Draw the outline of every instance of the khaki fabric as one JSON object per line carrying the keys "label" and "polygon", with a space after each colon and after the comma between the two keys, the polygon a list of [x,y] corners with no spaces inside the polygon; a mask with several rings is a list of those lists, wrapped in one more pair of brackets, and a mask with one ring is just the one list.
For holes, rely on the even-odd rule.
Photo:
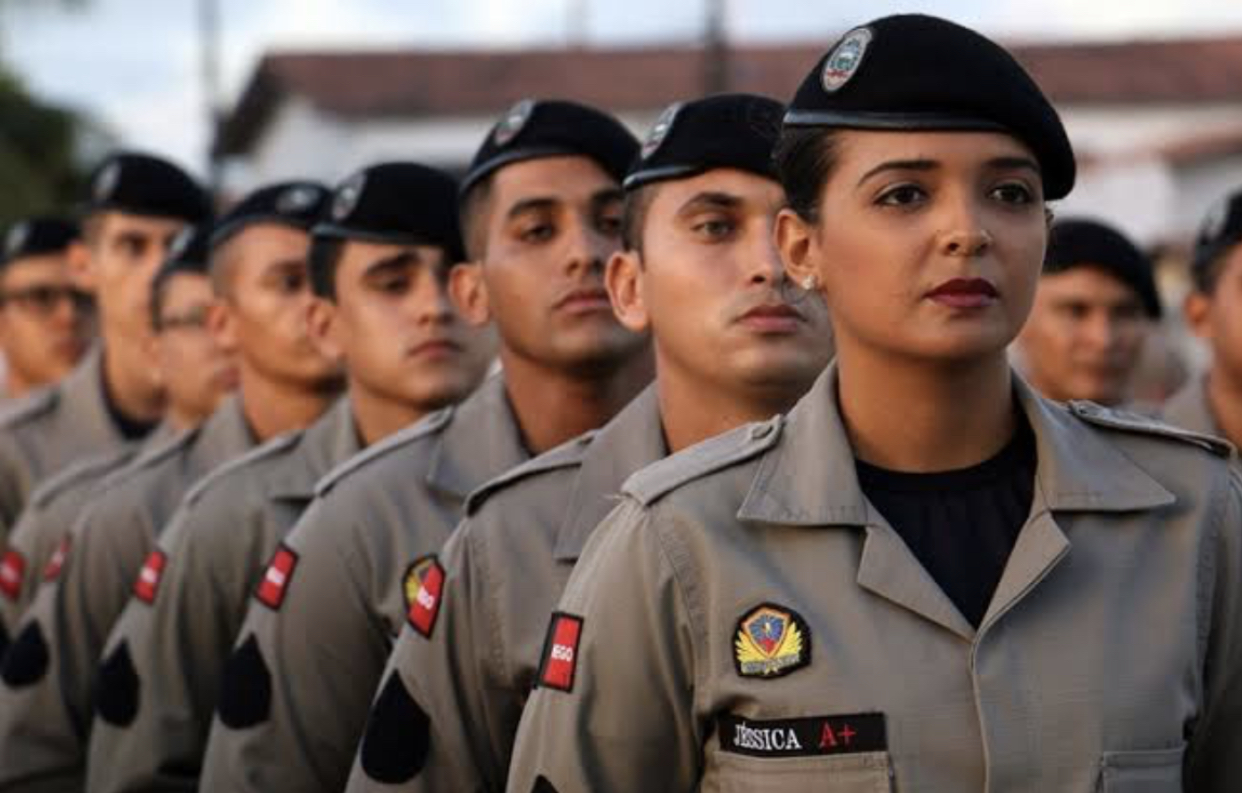
{"label": "khaki fabric", "polygon": [[82,790],[87,736],[97,692],[106,700],[122,692],[132,681],[125,673],[125,658],[115,655],[98,666],[107,635],[135,586],[159,534],[186,492],[203,475],[254,446],[237,398],[229,398],[203,425],[140,457],[128,467],[104,479],[71,530],[69,549],[58,579],[42,585],[18,627],[17,636],[0,669],[0,791]]}
{"label": "khaki fabric", "polygon": [[626,482],[625,499],[593,534],[558,606],[557,632],[521,721],[508,791],[899,791],[903,793],[1148,791],[1224,793],[1242,780],[1242,490],[1221,442],[1089,404],[1056,405],[1017,383],[1018,401],[1036,435],[1038,462],[1035,501],[979,630],[969,624],[860,490],[835,399],[835,366],[786,418],[747,427],[646,468]]}
{"label": "khaki fabric", "polygon": [[104,657],[126,646],[138,684],[130,722],[116,725],[96,716],[91,732],[88,759],[88,791],[194,790],[224,667],[249,599],[277,545],[313,497],[316,481],[361,450],[348,400],[342,400],[310,428],[281,436],[211,473],[189,492],[158,543],[168,560],[154,603],[131,596],[109,637]]}
{"label": "khaki fabric", "polygon": [[467,515],[438,558],[445,571],[434,628],[429,638],[406,625],[391,656],[347,790],[502,791],[521,710],[534,681],[548,621],[584,543],[601,519],[612,509],[627,476],[667,454],[655,388],[650,386],[603,429],[587,434],[514,469],[475,492],[468,502]]}
{"label": "khaki fabric", "polygon": [[1224,434],[1213,414],[1208,399],[1206,387],[1206,375],[1193,377],[1183,388],[1169,398],[1160,412],[1160,417],[1170,424],[1195,432],[1224,438]]}
{"label": "khaki fabric", "polygon": [[464,500],[471,490],[528,458],[500,376],[495,376],[459,406],[437,412],[412,427],[373,446],[323,480],[314,501],[286,538],[265,575],[273,584],[259,590],[265,599],[252,601],[225,673],[220,704],[208,745],[199,789],[215,791],[338,791],[344,786],[370,703],[428,557],[438,550],[460,518]]}

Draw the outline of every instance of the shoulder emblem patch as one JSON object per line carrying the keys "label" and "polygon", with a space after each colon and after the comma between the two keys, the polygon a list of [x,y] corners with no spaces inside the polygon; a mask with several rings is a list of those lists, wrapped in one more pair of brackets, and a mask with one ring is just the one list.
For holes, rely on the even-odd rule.
{"label": "shoulder emblem patch", "polygon": [[403,584],[407,610],[407,619],[411,627],[421,635],[430,639],[434,629],[440,606],[445,578],[445,573],[434,554],[417,559],[408,569]]}
{"label": "shoulder emblem patch", "polygon": [[49,582],[55,581],[58,578],[66,560],[70,548],[71,538],[67,535],[60,543],[44,568],[43,575],[44,581]]}
{"label": "shoulder emblem patch", "polygon": [[16,601],[20,594],[26,566],[25,557],[15,549],[9,549],[0,560],[0,592],[11,601]]}
{"label": "shoulder emblem patch", "polygon": [[134,594],[140,600],[151,605],[155,600],[167,561],[167,556],[162,550],[156,549],[150,553],[139,574],[134,586]]}
{"label": "shoulder emblem patch", "polygon": [[539,686],[567,692],[572,692],[575,677],[579,644],[584,620],[580,617],[562,612],[554,612],[549,627],[538,677]]}
{"label": "shoulder emblem patch", "polygon": [[275,611],[280,609],[299,560],[298,554],[282,543],[274,554],[256,591],[256,600]]}
{"label": "shoulder emblem patch", "polygon": [[734,642],[734,661],[739,675],[745,677],[773,678],[785,675],[809,664],[811,652],[810,633],[803,619],[795,611],[771,604],[762,604],[744,615],[739,621]]}

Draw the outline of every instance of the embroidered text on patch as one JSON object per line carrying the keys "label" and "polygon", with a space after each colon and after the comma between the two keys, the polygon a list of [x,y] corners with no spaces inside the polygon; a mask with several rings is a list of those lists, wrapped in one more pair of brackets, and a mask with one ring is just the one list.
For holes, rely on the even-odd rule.
{"label": "embroidered text on patch", "polygon": [[801,617],[791,610],[769,604],[763,604],[744,615],[739,622],[734,641],[734,658],[738,673],[745,677],[771,678],[787,674],[806,665],[810,659],[810,633]]}
{"label": "embroidered text on patch", "polygon": [[417,560],[410,566],[404,583],[408,608],[407,619],[412,628],[426,638],[431,638],[440,606],[445,574],[435,556],[431,555]]}
{"label": "embroidered text on patch", "polygon": [[298,561],[298,556],[294,551],[282,544],[275,553],[256,592],[256,599],[266,606],[274,610],[278,610],[282,604]]}
{"label": "embroidered text on patch", "polygon": [[797,757],[865,753],[888,750],[884,714],[873,712],[848,715],[803,717],[787,719],[752,720],[730,714],[718,717],[717,726],[721,749],[726,752],[757,757]]}
{"label": "embroidered text on patch", "polygon": [[70,537],[66,536],[61,542],[45,567],[43,575],[45,581],[50,582],[54,581],[58,578],[63,567],[69,551],[70,545]]}
{"label": "embroidered text on patch", "polygon": [[167,561],[167,556],[163,551],[156,549],[150,553],[134,585],[134,594],[140,600],[149,604],[154,603]]}
{"label": "embroidered text on patch", "polygon": [[547,636],[538,679],[541,686],[568,692],[572,691],[575,678],[579,644],[584,620],[577,616],[556,611],[552,616]]}

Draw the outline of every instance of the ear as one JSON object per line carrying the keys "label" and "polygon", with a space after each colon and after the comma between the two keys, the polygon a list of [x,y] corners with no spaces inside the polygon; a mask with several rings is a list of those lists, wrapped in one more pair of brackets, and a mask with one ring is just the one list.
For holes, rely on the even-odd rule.
{"label": "ear", "polygon": [[341,325],[338,314],[338,308],[335,303],[322,297],[316,296],[309,303],[307,309],[307,319],[310,338],[322,355],[337,364],[344,362],[345,356]]}
{"label": "ear", "polygon": [[[161,334],[153,329],[150,333],[145,334],[141,342],[142,348],[147,360],[158,363],[164,360],[160,354]],[[165,389],[167,381],[167,375],[163,366],[155,365],[150,368],[151,378],[160,389]]]}
{"label": "ear", "polygon": [[71,278],[78,287],[87,291],[96,291],[98,278],[93,255],[86,242],[78,240],[72,243],[67,249],[66,254]]}
{"label": "ear", "polygon": [[642,265],[641,256],[636,250],[615,251],[608,261],[605,272],[605,283],[615,314],[622,325],[634,333],[641,333],[648,329],[650,321],[644,298],[644,282],[645,272]]}
{"label": "ear", "polygon": [[1204,341],[1210,343],[1213,337],[1211,322],[1212,297],[1197,290],[1191,291],[1183,301],[1183,318],[1188,328],[1195,336]]}
{"label": "ear", "polygon": [[808,280],[821,281],[818,266],[817,246],[813,228],[793,210],[786,208],[779,211],[774,226],[774,240],[789,279],[795,285],[799,287]]}
{"label": "ear", "polygon": [[220,348],[227,353],[236,354],[239,348],[235,317],[232,308],[226,300],[217,298],[208,309],[207,318],[207,328]]}
{"label": "ear", "polygon": [[489,323],[492,319],[486,285],[482,273],[482,265],[476,261],[455,265],[450,272],[449,281],[449,292],[451,298],[461,315],[469,324],[480,327]]}

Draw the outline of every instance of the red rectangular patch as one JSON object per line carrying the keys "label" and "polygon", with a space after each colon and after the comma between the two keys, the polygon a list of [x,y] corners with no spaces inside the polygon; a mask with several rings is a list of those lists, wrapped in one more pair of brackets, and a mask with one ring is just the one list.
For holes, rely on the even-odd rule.
{"label": "red rectangular patch", "polygon": [[544,655],[539,676],[539,685],[567,692],[572,691],[575,677],[578,649],[584,619],[573,615],[558,612],[553,614],[545,644]]}
{"label": "red rectangular patch", "polygon": [[15,550],[8,550],[0,561],[0,592],[12,601],[16,601],[19,597],[25,570],[26,562],[22,554]]}
{"label": "red rectangular patch", "polygon": [[55,581],[62,570],[70,548],[70,537],[66,536],[58,546],[52,557],[49,560],[44,570],[44,580],[48,582]]}
{"label": "red rectangular patch", "polygon": [[421,586],[412,600],[408,614],[408,622],[415,630],[429,640],[434,629],[440,606],[445,574],[440,564],[433,557],[421,577]]}
{"label": "red rectangular patch", "polygon": [[140,600],[149,604],[154,603],[158,590],[167,561],[167,556],[162,550],[156,549],[150,553],[134,585],[134,594]]}
{"label": "red rectangular patch", "polygon": [[298,555],[285,545],[281,545],[276,551],[256,591],[256,598],[264,605],[274,610],[278,610],[282,605],[288,587],[298,562]]}

